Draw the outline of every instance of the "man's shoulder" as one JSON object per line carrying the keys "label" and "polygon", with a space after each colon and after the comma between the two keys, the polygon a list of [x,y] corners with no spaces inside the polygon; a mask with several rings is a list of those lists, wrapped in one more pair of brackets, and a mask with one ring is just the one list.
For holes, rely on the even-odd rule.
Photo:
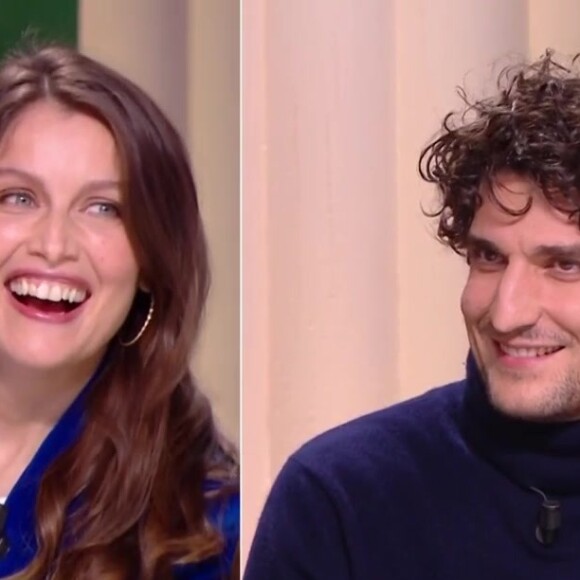
{"label": "man's shoulder", "polygon": [[[433,486],[441,488],[437,479],[442,472],[448,475],[454,468],[445,463],[454,453],[457,414],[462,399],[463,383],[455,383],[434,390],[415,398],[364,416],[323,433],[304,445],[289,458],[276,479],[265,505],[246,570],[246,578],[351,578],[354,559],[358,561],[357,569],[374,570],[360,577],[376,577],[384,567],[383,553],[390,560],[395,556],[396,546],[407,552],[413,544],[426,512],[416,506],[430,506]],[[401,529],[396,522],[401,518],[405,520],[406,537],[410,543],[397,537]],[[367,561],[372,557],[373,564],[361,566],[361,559]]]}
{"label": "man's shoulder", "polygon": [[457,423],[457,415],[464,388],[464,380],[435,388],[421,395],[360,417],[322,433],[305,444],[291,456],[290,462],[298,464],[317,478],[329,479],[352,472],[358,479],[365,473],[370,474],[377,471],[411,469],[418,463],[422,463],[428,454],[455,444],[462,444]]}

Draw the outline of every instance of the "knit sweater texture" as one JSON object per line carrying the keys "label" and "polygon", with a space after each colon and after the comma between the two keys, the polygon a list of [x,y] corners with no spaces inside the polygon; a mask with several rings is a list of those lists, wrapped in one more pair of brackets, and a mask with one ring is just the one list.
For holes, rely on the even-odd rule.
{"label": "knit sweater texture", "polygon": [[[244,576],[245,580],[575,580],[580,579],[580,422],[542,424],[509,418],[496,411],[491,405],[472,355],[468,356],[466,378],[336,428],[307,443],[288,460],[273,486],[258,526]],[[562,521],[553,544],[546,546],[538,540],[536,530],[543,500],[541,493],[559,502]]]}

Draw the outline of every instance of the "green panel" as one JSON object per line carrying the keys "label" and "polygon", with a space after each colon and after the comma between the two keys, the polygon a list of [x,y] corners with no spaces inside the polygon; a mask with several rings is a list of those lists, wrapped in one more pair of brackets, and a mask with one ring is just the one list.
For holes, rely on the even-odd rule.
{"label": "green panel", "polygon": [[40,41],[54,40],[77,46],[77,28],[78,0],[0,0],[0,56],[16,45],[21,44],[23,36],[27,31],[31,31],[34,38]]}

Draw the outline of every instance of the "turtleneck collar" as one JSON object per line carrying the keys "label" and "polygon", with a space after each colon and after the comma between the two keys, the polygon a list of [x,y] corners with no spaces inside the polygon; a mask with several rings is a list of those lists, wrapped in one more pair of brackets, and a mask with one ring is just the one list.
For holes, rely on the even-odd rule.
{"label": "turtleneck collar", "polygon": [[497,411],[491,404],[483,381],[472,353],[467,358],[466,388],[461,413],[461,419],[467,440],[490,462],[522,488],[538,488],[548,495],[580,494],[580,421],[556,423],[539,423],[511,418]]}

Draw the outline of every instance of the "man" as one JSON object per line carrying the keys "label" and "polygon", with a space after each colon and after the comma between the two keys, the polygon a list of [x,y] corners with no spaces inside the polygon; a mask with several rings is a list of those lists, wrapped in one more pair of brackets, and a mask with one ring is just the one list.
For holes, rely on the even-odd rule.
{"label": "man", "polygon": [[576,73],[559,65],[548,52],[539,62],[501,74],[498,95],[468,105],[469,115],[446,118],[441,135],[423,151],[420,167],[423,178],[436,184],[440,193],[439,238],[467,259],[470,271],[460,302],[471,346],[465,379],[337,428],[311,441],[289,459],[274,485],[260,521],[245,574],[246,580],[491,580],[563,580],[580,578],[580,79]]}

